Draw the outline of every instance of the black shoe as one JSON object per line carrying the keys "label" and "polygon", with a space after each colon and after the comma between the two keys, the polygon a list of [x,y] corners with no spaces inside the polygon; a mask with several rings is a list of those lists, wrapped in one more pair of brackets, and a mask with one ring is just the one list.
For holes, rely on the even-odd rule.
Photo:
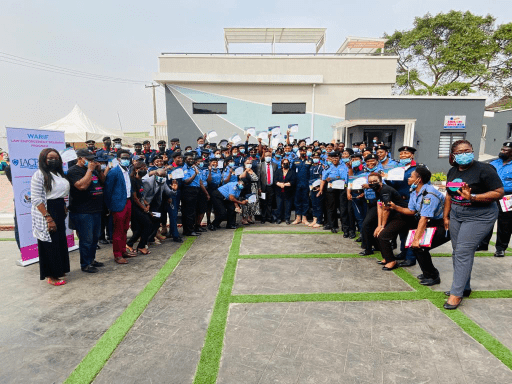
{"label": "black shoe", "polygon": [[215,226],[212,225],[207,228],[211,231],[216,231],[218,228]]}
{"label": "black shoe", "polygon": [[276,221],[276,224],[281,224],[282,221],[279,219]]}
{"label": "black shoe", "polygon": [[331,228],[331,232],[333,233],[337,233],[338,232],[337,228]]}
{"label": "black shoe", "polygon": [[416,265],[416,261],[410,260],[406,260],[399,263],[400,268],[401,267],[410,267]]}
{"label": "black shoe", "polygon": [[458,306],[462,303],[463,299],[462,297],[458,304],[454,305],[448,304],[447,302],[443,305],[444,309],[450,310],[454,310],[458,308]]}
{"label": "black shoe", "polygon": [[195,228],[195,232],[207,232],[207,229],[200,226],[198,226]]}
{"label": "black shoe", "polygon": [[80,269],[84,272],[91,273],[95,273],[99,272],[99,270],[91,264],[85,267],[84,267]]}
{"label": "black shoe", "polygon": [[184,233],[184,236],[199,236],[202,234],[200,233],[195,232],[191,232],[189,233]]}
{"label": "black shoe", "polygon": [[352,239],[356,238],[356,236],[355,232],[349,232],[349,238]]}
{"label": "black shoe", "polygon": [[406,256],[406,252],[400,252],[399,254],[395,256],[396,260],[405,260]]}
{"label": "black shoe", "polygon": [[362,237],[360,237],[356,239],[355,242],[362,243]]}
{"label": "black shoe", "polygon": [[237,226],[235,225],[229,225],[231,226],[226,226],[226,229],[237,229]]}
{"label": "black shoe", "polygon": [[[470,295],[472,292],[471,288],[470,290],[464,290],[463,293],[463,297],[470,297]],[[447,296],[450,296],[451,295],[450,291],[446,291],[443,293]]]}
{"label": "black shoe", "polygon": [[97,250],[101,249],[101,247],[97,244],[96,248]]}
{"label": "black shoe", "polygon": [[424,280],[425,279],[424,274],[419,274],[421,275],[417,275],[417,279],[422,280]]}
{"label": "black shoe", "polygon": [[265,220],[261,220],[261,224],[265,224]]}
{"label": "black shoe", "polygon": [[503,251],[498,251],[498,250],[494,253],[494,257],[503,257],[505,256],[505,252]]}
{"label": "black shoe", "polygon": [[273,219],[269,220],[270,225],[271,224],[273,224],[277,221]]}
{"label": "black shoe", "polygon": [[349,238],[349,236],[348,232],[344,232],[343,234],[343,238]]}
{"label": "black shoe", "polygon": [[476,248],[476,252],[481,251],[488,251],[488,245],[479,245],[477,249]]}
{"label": "black shoe", "polygon": [[427,278],[420,281],[420,284],[426,286],[432,286],[440,283],[441,282],[440,277],[436,277],[438,278]]}
{"label": "black shoe", "polygon": [[173,238],[173,241],[179,243],[183,243],[183,239],[180,237],[176,237],[178,238]]}
{"label": "black shoe", "polygon": [[95,262],[94,260],[91,264],[91,266],[96,267],[104,267],[104,263],[99,262],[95,260]]}
{"label": "black shoe", "polygon": [[331,230],[331,226],[327,225],[326,224],[323,228],[323,230]]}
{"label": "black shoe", "polygon": [[395,269],[399,268],[399,264],[397,263],[395,263],[395,265],[391,267],[389,267],[383,266],[382,270],[387,271],[391,271]]}
{"label": "black shoe", "polygon": [[106,245],[110,243],[106,240],[105,239],[101,239],[100,241],[99,239],[99,243],[103,245]]}
{"label": "black shoe", "polygon": [[291,224],[291,221],[290,220],[286,220],[286,224],[289,225]]}
{"label": "black shoe", "polygon": [[384,260],[378,260],[376,263],[380,265],[384,265],[388,263]]}
{"label": "black shoe", "polygon": [[372,251],[368,251],[364,250],[360,252],[359,255],[364,256],[366,256],[374,254],[374,252]]}

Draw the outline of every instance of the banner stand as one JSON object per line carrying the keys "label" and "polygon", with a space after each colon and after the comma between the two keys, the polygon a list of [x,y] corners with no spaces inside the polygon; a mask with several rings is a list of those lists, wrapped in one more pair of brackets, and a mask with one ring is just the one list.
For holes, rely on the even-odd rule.
{"label": "banner stand", "polygon": [[[24,261],[20,259],[18,260],[16,260],[16,265],[22,267],[24,267],[38,262],[39,260],[38,256],[37,258],[32,259]],[[69,250],[67,251],[71,252],[80,248],[78,245],[75,245],[67,249]]]}

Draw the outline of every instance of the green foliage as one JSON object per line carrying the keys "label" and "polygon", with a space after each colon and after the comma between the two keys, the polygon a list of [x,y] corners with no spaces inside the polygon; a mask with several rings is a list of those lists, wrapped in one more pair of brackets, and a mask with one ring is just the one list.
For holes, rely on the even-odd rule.
{"label": "green foliage", "polygon": [[396,90],[402,94],[425,95],[467,95],[480,90],[495,96],[512,93],[512,22],[495,27],[495,19],[492,15],[482,16],[474,15],[470,12],[451,11],[445,14],[441,13],[435,16],[428,14],[422,17],[416,17],[413,29],[406,31],[395,31],[392,35],[384,34],[388,41],[385,48],[385,52],[395,54],[399,57],[397,71]]}
{"label": "green foliage", "polygon": [[447,179],[447,175],[442,172],[438,172],[440,173],[435,173],[431,175],[431,182],[440,181],[446,181]]}

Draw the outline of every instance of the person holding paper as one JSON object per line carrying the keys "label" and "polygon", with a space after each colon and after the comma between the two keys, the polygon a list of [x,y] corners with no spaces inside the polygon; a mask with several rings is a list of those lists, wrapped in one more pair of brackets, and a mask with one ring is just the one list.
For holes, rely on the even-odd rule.
{"label": "person holding paper", "polygon": [[[347,199],[352,202],[355,219],[358,224],[360,236],[355,242],[362,242],[363,225],[367,210],[367,205],[363,187],[352,188],[350,182],[347,191]],[[364,170],[362,162],[362,154],[357,153],[352,155],[348,164],[349,172],[349,178],[357,178],[364,177]]]}
{"label": "person holding paper", "polygon": [[273,223],[272,212],[272,207],[274,195],[274,175],[278,168],[276,164],[273,162],[271,150],[267,150],[264,154],[263,162],[259,168],[259,188],[258,192],[261,197],[260,200],[261,222],[263,225],[267,221]]}
{"label": "person holding paper", "polygon": [[181,197],[182,203],[182,211],[183,233],[184,236],[198,236],[202,234],[195,231],[197,199],[200,191],[201,181],[200,171],[196,165],[196,151],[192,152],[187,152],[185,155],[184,177]]}
{"label": "person holding paper", "polygon": [[254,201],[248,202],[248,204],[242,206],[242,224],[246,225],[250,224],[254,224],[254,216],[260,215],[259,201],[258,196],[259,185],[258,168],[253,169],[253,164],[251,159],[247,158],[244,163],[245,171],[240,175],[240,179],[244,181],[245,186],[243,191],[241,195],[247,198],[251,195],[255,197]]}
{"label": "person holding paper", "polygon": [[471,291],[470,281],[475,252],[480,243],[492,229],[498,216],[498,207],[494,203],[505,195],[503,185],[495,169],[492,165],[474,160],[473,148],[470,142],[466,140],[459,140],[452,144],[449,160],[452,166],[447,175],[447,196],[444,209],[444,225],[446,230],[450,230],[453,251],[452,255],[454,268],[453,279],[449,297],[443,308],[451,310],[456,309],[462,301],[463,296],[468,296]]}
{"label": "person holding paper", "polygon": [[143,149],[142,153],[145,159],[145,161],[148,166],[152,164],[153,159],[154,155],[157,152],[153,149],[151,149],[151,142],[148,140],[144,140],[142,144],[144,149]]}
{"label": "person holding paper", "polygon": [[[218,189],[221,184],[222,180],[221,170],[218,167],[218,158],[216,157],[210,160],[207,170],[203,171],[207,174],[207,190],[210,197],[211,197],[214,191]],[[207,209],[206,213],[207,217],[207,228],[212,230],[211,214],[213,207],[212,199],[210,198],[207,202]]]}
{"label": "person holding paper", "polygon": [[242,192],[245,186],[243,179],[235,182],[230,182],[218,188],[212,195],[214,212],[215,212],[215,218],[212,224],[213,231],[219,229],[222,221],[227,220],[226,229],[236,229],[236,205],[246,205],[248,200],[239,200]]}
{"label": "person holding paper", "polygon": [[313,220],[308,226],[315,228],[319,228],[323,226],[323,207],[324,195],[319,192],[321,183],[322,175],[324,168],[320,162],[320,158],[321,152],[315,152],[312,156],[312,164],[309,169],[309,180],[310,194],[312,206],[313,216]]}
{"label": "person holding paper", "polygon": [[177,186],[176,193],[171,196],[171,202],[173,203],[168,206],[169,224],[169,233],[165,236],[168,238],[172,237],[174,242],[182,243],[183,239],[179,234],[177,225],[178,223],[178,210],[181,200],[181,192],[183,184],[183,179],[184,175],[183,168],[183,157],[179,149],[175,150],[172,155],[173,161],[167,171],[167,184],[171,189],[174,184]]}
{"label": "person holding paper", "polygon": [[234,159],[230,156],[226,158],[225,157],[224,162],[225,168],[222,174],[222,184],[226,184],[230,182],[234,182],[238,180],[238,176],[234,173],[237,167]]}
{"label": "person holding paper", "polygon": [[381,145],[376,146],[376,155],[377,155],[379,159],[379,163],[381,164],[384,169],[388,169],[393,168],[398,166],[398,163],[394,160],[389,157],[389,149],[390,148],[385,145],[381,144]]}
{"label": "person holding paper", "polygon": [[[445,201],[445,196],[430,184],[431,172],[426,166],[418,166],[412,173],[408,180],[411,191],[410,198],[407,209],[396,205],[392,200],[389,204],[389,208],[407,216],[413,216],[416,218],[414,227],[415,231],[411,246],[422,272],[419,276],[420,284],[427,286],[437,285],[441,282],[438,270],[433,266],[430,250],[450,241],[450,235],[444,230],[443,213]],[[433,238],[428,246],[420,245],[420,241],[428,228],[434,231]]]}
{"label": "person holding paper", "polygon": [[197,146],[195,150],[194,150],[197,154],[197,156],[201,156],[201,150],[203,149],[204,145],[207,140],[207,134],[206,132],[203,136],[199,136],[197,139]]}
{"label": "person holding paper", "polygon": [[276,197],[277,209],[276,213],[277,219],[276,223],[280,224],[284,219],[287,225],[291,224],[290,218],[291,214],[291,207],[294,196],[294,189],[296,182],[296,172],[293,172],[290,168],[290,161],[286,158],[282,160],[282,168],[276,171],[274,176],[274,185]]}
{"label": "person holding paper", "polygon": [[305,146],[299,148],[299,157],[292,162],[293,166],[292,171],[296,172],[296,177],[297,181],[295,191],[295,201],[294,199],[296,218],[292,224],[297,224],[301,223],[308,226],[310,225],[306,217],[306,215],[309,209],[309,184],[310,176],[309,171],[312,164],[311,160],[307,158],[307,150]]}

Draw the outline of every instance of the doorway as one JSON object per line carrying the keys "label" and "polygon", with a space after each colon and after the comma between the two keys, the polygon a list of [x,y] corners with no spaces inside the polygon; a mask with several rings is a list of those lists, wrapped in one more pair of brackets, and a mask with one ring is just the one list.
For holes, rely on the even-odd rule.
{"label": "doorway", "polygon": [[395,149],[396,135],[397,128],[382,127],[380,128],[375,128],[365,127],[363,135],[365,142],[371,145],[373,142],[373,138],[376,137],[378,142],[384,142],[385,145],[389,147],[390,154],[393,154]]}

